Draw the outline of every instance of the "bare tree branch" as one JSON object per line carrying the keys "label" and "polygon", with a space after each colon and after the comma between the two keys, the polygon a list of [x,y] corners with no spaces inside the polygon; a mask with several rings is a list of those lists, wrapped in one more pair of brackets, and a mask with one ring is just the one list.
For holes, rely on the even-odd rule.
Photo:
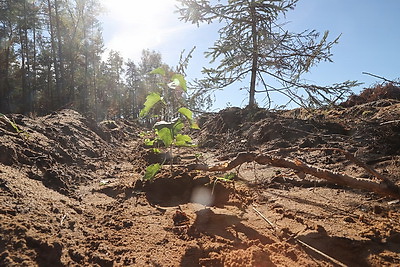
{"label": "bare tree branch", "polygon": [[368,75],[373,77],[378,78],[390,83],[396,84],[400,84],[400,82],[396,82],[396,81],[389,80],[381,76],[380,76],[366,72],[362,72],[362,74]]}

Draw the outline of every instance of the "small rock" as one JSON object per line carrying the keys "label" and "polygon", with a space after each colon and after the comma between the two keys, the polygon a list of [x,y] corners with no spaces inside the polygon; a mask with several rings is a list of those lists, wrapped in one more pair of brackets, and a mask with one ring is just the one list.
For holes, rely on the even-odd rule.
{"label": "small rock", "polygon": [[383,208],[381,206],[377,205],[376,204],[373,208],[374,215],[375,214],[381,214],[383,212]]}
{"label": "small rock", "polygon": [[352,217],[348,216],[344,218],[344,220],[345,222],[354,223],[355,221]]}

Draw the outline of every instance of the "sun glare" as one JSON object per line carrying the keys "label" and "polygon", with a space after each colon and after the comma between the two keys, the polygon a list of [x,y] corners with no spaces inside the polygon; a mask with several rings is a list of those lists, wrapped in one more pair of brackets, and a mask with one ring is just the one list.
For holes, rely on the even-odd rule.
{"label": "sun glare", "polygon": [[105,42],[107,47],[121,52],[124,54],[133,54],[137,55],[144,48],[151,48],[158,45],[176,31],[178,22],[174,13],[176,0],[149,0],[145,1],[137,0],[101,0],[106,10],[103,21],[106,36]]}

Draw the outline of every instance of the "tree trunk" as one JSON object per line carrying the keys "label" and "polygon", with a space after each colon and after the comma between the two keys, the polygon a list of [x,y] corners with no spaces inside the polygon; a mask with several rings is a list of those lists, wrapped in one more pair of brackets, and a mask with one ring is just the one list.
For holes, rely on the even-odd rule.
{"label": "tree trunk", "polygon": [[253,108],[256,104],[255,100],[256,82],[258,66],[258,46],[257,25],[257,21],[256,12],[254,4],[254,0],[252,0],[250,7],[251,16],[252,22],[252,58],[251,79],[250,83],[249,100],[249,108]]}
{"label": "tree trunk", "polygon": [[84,58],[85,62],[84,71],[84,85],[82,86],[81,97],[81,111],[85,113],[88,109],[88,96],[89,96],[88,92],[89,86],[88,87],[89,73],[89,56],[88,52],[89,48],[88,39],[88,34],[87,32],[89,27],[85,18],[85,5],[81,8],[83,9],[82,14],[83,35],[84,43]]}
{"label": "tree trunk", "polygon": [[6,113],[10,112],[9,93],[11,89],[9,79],[10,79],[9,75],[10,61],[10,54],[11,50],[9,45],[8,44],[6,50],[5,48],[4,59],[4,70],[1,70],[0,75],[0,112],[2,113]]}
{"label": "tree trunk", "polygon": [[13,35],[13,25],[11,21],[11,17],[12,3],[11,1],[7,1],[7,7],[9,12],[10,12],[9,16],[10,16],[8,21],[4,22],[4,33],[7,35],[8,39],[5,43],[6,45],[4,59],[4,76],[0,86],[2,89],[0,101],[0,112],[6,113],[11,112],[10,103],[10,95],[12,88],[11,89],[10,79],[11,55],[14,36]]}
{"label": "tree trunk", "polygon": [[59,96],[61,91],[61,85],[60,80],[59,67],[56,53],[57,49],[57,45],[56,44],[54,27],[53,22],[53,17],[52,12],[51,1],[49,0],[47,1],[48,5],[49,26],[50,30],[51,46],[52,57],[54,68],[55,77],[56,83],[56,90],[54,99],[50,99],[50,100],[52,104],[50,108],[55,109],[60,106],[59,100]]}
{"label": "tree trunk", "polygon": [[23,87],[22,104],[22,110],[25,115],[32,111],[32,106],[31,91],[32,91],[31,84],[31,75],[29,46],[28,27],[28,10],[25,1],[23,6],[24,12],[24,18],[23,29],[20,28],[20,35],[22,66],[22,71],[23,75],[22,80]]}
{"label": "tree trunk", "polygon": [[36,30],[36,21],[35,24],[33,27],[33,60],[32,64],[33,78],[32,85],[31,94],[30,98],[32,99],[32,105],[31,107],[33,114],[36,110],[36,104],[35,99],[36,99],[37,81],[37,53]]}
{"label": "tree trunk", "polygon": [[64,77],[65,73],[64,68],[64,60],[62,46],[63,48],[63,42],[61,36],[60,18],[59,13],[59,9],[58,0],[54,0],[54,6],[56,22],[56,26],[57,46],[57,54],[59,66],[59,76],[58,78],[59,88],[58,96],[61,106],[64,106],[66,103],[65,99],[64,84]]}
{"label": "tree trunk", "polygon": [[[7,72],[7,57],[8,51],[7,53],[7,48],[4,48],[4,49],[0,55],[0,113],[5,113],[6,100],[5,97],[6,86]],[[2,29],[5,34],[6,32],[6,23],[4,23]]]}
{"label": "tree trunk", "polygon": [[26,114],[26,99],[27,91],[26,70],[26,62],[25,64],[26,59],[25,52],[26,54],[25,48],[23,32],[22,26],[20,24],[19,29],[19,33],[21,57],[21,72],[22,92],[22,101],[20,102],[19,109],[21,109],[22,113]]}

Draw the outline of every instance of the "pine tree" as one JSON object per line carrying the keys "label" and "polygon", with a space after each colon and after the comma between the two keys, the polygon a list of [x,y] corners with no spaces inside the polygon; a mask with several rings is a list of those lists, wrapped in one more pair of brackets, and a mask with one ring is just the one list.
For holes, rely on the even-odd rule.
{"label": "pine tree", "polygon": [[[298,0],[234,0],[220,1],[194,0],[177,0],[181,4],[178,10],[181,20],[195,24],[218,22],[222,25],[219,31],[219,38],[206,53],[211,63],[216,63],[218,67],[204,68],[203,72],[207,77],[198,81],[198,88],[220,89],[239,81],[244,81],[250,74],[249,95],[249,108],[256,105],[255,96],[256,92],[266,92],[269,100],[270,92],[277,92],[287,96],[291,100],[302,106],[315,105],[319,106],[339,99],[349,92],[350,88],[358,84],[354,80],[326,87],[303,83],[301,81],[301,75],[309,71],[311,67],[322,61],[331,61],[331,49],[338,41],[339,37],[331,41],[328,41],[329,32],[327,30],[322,36],[314,30],[307,30],[300,33],[294,33],[284,29],[285,24],[280,23],[281,19],[289,10],[294,9]],[[267,77],[278,82],[279,87],[271,83],[267,83]],[[304,90],[307,97],[299,96],[298,90]]]}

